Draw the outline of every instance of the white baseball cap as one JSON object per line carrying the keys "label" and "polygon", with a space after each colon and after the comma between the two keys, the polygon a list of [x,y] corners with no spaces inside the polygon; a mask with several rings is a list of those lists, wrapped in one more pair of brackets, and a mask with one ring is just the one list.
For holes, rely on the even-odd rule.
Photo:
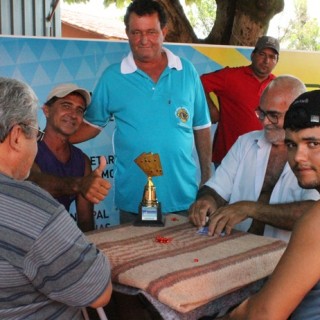
{"label": "white baseball cap", "polygon": [[77,92],[82,95],[85,100],[86,104],[86,107],[90,104],[91,100],[91,96],[89,92],[86,89],[78,87],[77,85],[71,83],[67,83],[65,84],[61,84],[53,88],[49,94],[47,98],[47,101],[51,100],[53,97],[62,98],[73,92]]}

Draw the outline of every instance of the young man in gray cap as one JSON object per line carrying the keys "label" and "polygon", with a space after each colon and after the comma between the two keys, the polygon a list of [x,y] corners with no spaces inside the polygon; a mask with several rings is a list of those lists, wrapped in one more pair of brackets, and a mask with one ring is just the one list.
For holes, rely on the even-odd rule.
{"label": "young man in gray cap", "polygon": [[[271,278],[260,292],[244,302],[223,319],[242,320],[282,319],[299,320],[318,320],[320,313],[320,255],[318,254],[320,247],[320,203],[319,201],[299,219],[295,226],[288,246]],[[320,192],[320,90],[315,90],[301,95],[292,103],[285,117],[284,126],[286,130],[286,143],[288,150],[288,157],[290,165],[298,180],[300,187],[308,189],[315,189]]]}
{"label": "young man in gray cap", "polygon": [[78,148],[72,145],[69,141],[69,137],[75,133],[78,129],[83,120],[83,116],[86,108],[91,101],[90,92],[73,84],[68,83],[59,85],[50,92],[43,107],[43,111],[47,120],[44,139],[38,142],[38,152],[29,179],[35,182],[48,191],[69,211],[71,203],[75,200],[76,208],[76,218],[79,228],[83,231],[89,231],[94,229],[93,208],[93,203],[87,200],[81,193],[81,189],[84,184],[86,188],[93,183],[97,185],[95,193],[95,197],[106,195],[110,186],[109,182],[101,178],[101,174],[105,164],[103,156],[99,168],[92,172],[89,158]]}
{"label": "young man in gray cap", "polygon": [[[212,159],[216,166],[220,164],[222,160],[236,140],[241,135],[248,132],[262,129],[261,124],[255,115],[255,109],[259,104],[259,99],[263,90],[275,76],[271,73],[277,64],[280,50],[278,41],[274,38],[267,36],[259,38],[251,55],[251,65],[231,68],[227,67],[220,70],[202,75],[201,80],[205,90],[209,107],[212,123],[218,123],[213,142]],[[212,92],[218,99],[218,103],[216,106],[210,96]]]}

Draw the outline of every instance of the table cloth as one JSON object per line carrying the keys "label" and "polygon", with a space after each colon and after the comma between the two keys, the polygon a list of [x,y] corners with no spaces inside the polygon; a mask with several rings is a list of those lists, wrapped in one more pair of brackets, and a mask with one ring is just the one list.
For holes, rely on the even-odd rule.
{"label": "table cloth", "polygon": [[197,230],[185,217],[177,215],[167,215],[164,227],[138,227],[131,225],[122,225],[110,228],[88,232],[86,237],[108,256],[112,266],[112,281],[119,284],[140,289],[167,306],[181,313],[185,313],[190,311],[266,277],[271,274],[286,247],[286,243],[280,240],[237,231],[233,231],[230,236],[212,237],[197,234]]}

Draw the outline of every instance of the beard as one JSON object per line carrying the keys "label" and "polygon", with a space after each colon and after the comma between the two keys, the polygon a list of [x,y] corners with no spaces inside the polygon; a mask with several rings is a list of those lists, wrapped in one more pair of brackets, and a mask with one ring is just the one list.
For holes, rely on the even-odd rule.
{"label": "beard", "polygon": [[274,127],[273,125],[271,126],[266,126],[264,130],[264,132],[266,140],[272,144],[283,143],[285,138],[285,131],[281,128]]}
{"label": "beard", "polygon": [[301,188],[306,189],[317,189],[319,192],[320,183],[319,181],[315,181],[306,183],[307,182],[300,182],[298,179],[298,183]]}
{"label": "beard", "polygon": [[291,168],[297,178],[299,186],[304,189],[316,189],[319,191],[318,189],[320,188],[320,181],[317,174],[316,168],[310,167],[310,168],[314,173],[313,175],[311,172],[307,175],[302,175],[304,174],[299,171],[299,166],[298,165],[291,167]]}

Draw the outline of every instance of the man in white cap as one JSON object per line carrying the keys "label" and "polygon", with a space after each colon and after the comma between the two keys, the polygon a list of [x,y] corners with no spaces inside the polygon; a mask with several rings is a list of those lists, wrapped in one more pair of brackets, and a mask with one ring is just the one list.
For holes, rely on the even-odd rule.
{"label": "man in white cap", "polygon": [[[251,64],[247,66],[233,67],[226,67],[222,69],[202,75],[201,80],[206,94],[212,123],[218,123],[214,137],[212,153],[212,162],[218,166],[238,137],[248,132],[262,129],[261,124],[255,115],[255,110],[258,105],[261,94],[266,87],[275,77],[272,72],[278,62],[280,49],[277,39],[267,36],[262,36],[257,42],[254,49],[251,54]],[[219,101],[213,102],[214,95]]]}
{"label": "man in white cap", "polygon": [[[101,160],[99,167],[92,172],[89,158],[78,148],[73,145],[69,142],[69,137],[76,132],[83,120],[83,116],[86,108],[91,100],[90,93],[86,90],[74,84],[69,83],[58,85],[48,95],[47,100],[43,106],[43,111],[47,121],[43,140],[38,142],[38,152],[29,179],[35,182],[52,194],[69,211],[71,203],[75,200],[76,208],[76,218],[79,228],[83,231],[88,231],[94,229],[93,208],[93,203],[103,199],[108,192],[110,186],[109,182],[102,178],[101,174],[106,164],[104,156]],[[86,190],[93,188],[91,199],[90,197],[85,198]],[[92,199],[93,195],[96,199]]]}

